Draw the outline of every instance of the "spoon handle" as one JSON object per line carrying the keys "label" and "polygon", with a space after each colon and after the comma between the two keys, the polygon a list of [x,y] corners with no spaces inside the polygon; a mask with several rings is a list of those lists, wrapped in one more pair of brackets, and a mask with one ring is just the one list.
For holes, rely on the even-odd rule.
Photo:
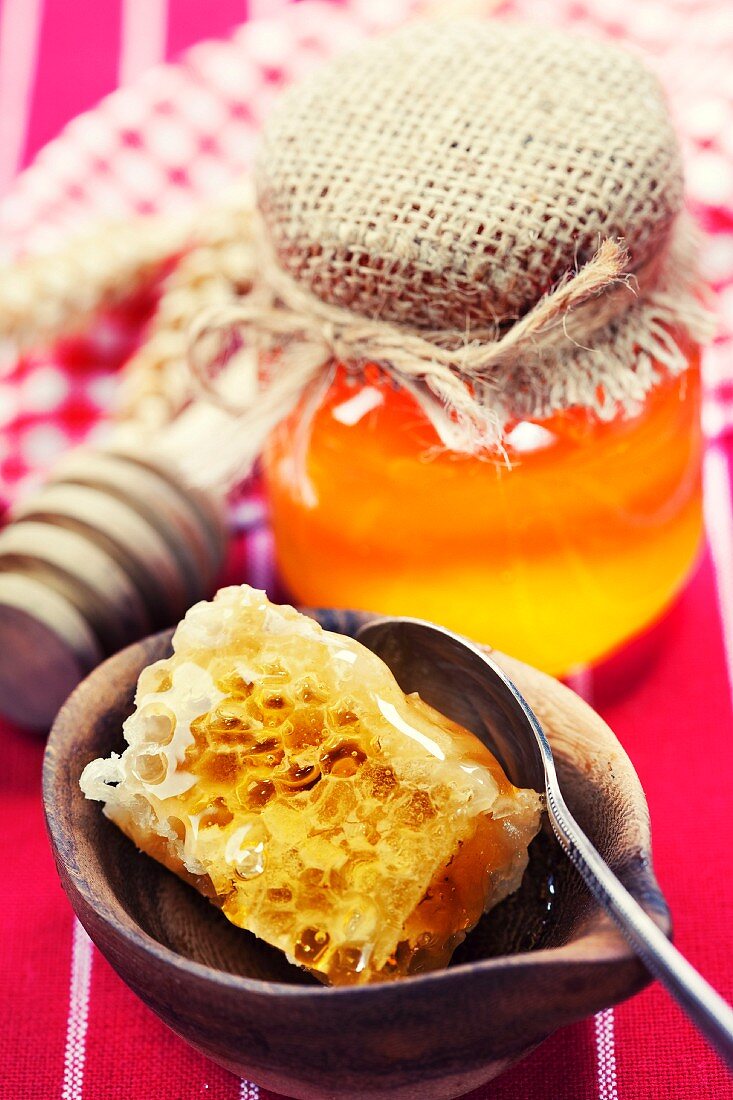
{"label": "spoon handle", "polygon": [[553,776],[548,775],[547,794],[548,812],[553,829],[561,845],[594,896],[614,920],[648,969],[668,990],[729,1067],[733,1069],[733,1009],[692,966],[662,932],[605,863],[572,816],[560,794]]}

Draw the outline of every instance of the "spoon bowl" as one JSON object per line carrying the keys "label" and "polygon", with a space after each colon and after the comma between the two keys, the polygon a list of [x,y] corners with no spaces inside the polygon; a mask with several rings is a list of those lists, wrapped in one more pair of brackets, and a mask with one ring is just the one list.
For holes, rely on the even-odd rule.
{"label": "spoon bowl", "polygon": [[356,639],[376,653],[388,665],[404,693],[417,692],[426,702],[475,734],[499,760],[506,774],[516,786],[545,791],[545,775],[540,755],[520,701],[508,679],[486,654],[472,648],[451,632],[424,622],[407,618],[379,618],[362,626],[357,632]]}
{"label": "spoon bowl", "polygon": [[513,683],[485,650],[448,630],[422,620],[391,617],[363,625],[356,637],[386,661],[404,691],[417,693],[441,711],[470,728],[501,761],[508,776],[518,785],[544,789],[549,820],[559,843],[599,903],[607,910],[654,976],[664,984],[729,1066],[733,1069],[733,1010],[669,941],[609,867],[572,815],[559,784],[552,747],[534,712]]}
{"label": "spoon bowl", "polygon": [[[170,630],[128,648],[92,672],[62,708],[50,736],[44,767],[44,798],[49,832],[62,883],[81,922],[124,981],[182,1038],[223,1066],[274,1091],[303,1100],[365,1100],[387,1096],[401,1100],[447,1100],[479,1086],[519,1059],[556,1029],[632,995],[648,981],[647,972],[547,830],[533,842],[529,868],[520,891],[486,916],[456,953],[449,969],[376,986],[324,988],[256,938],[232,926],[213,906],[160,865],[145,856],[79,790],[79,775],[90,759],[123,749],[121,723],[132,709],[135,684],[142,668],[170,653]],[[496,667],[517,685],[542,722],[553,747],[560,781],[569,807],[599,852],[665,934],[669,931],[669,913],[652,873],[647,807],[640,784],[621,746],[601,719],[567,687],[501,654],[491,654]],[[452,661],[432,666],[432,680],[442,685],[444,710],[480,735],[479,712],[501,732],[508,720],[498,707],[476,706],[469,683],[459,681]],[[353,635],[375,616],[344,612],[312,612],[325,628]],[[505,757],[510,772],[525,765]]]}

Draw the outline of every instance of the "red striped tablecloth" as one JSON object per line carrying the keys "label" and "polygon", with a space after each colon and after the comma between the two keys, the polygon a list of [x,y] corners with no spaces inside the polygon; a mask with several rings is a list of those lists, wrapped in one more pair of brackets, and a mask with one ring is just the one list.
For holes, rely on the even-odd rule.
{"label": "red striped tablecloth", "polygon": [[[271,0],[49,0],[3,0],[0,10],[0,213],[0,252],[7,257],[26,247],[41,247],[99,211],[106,213],[174,207],[223,184],[248,163],[259,119],[282,82],[367,32],[401,18],[409,0],[364,0],[339,6],[313,0],[291,6]],[[710,234],[705,251],[706,276],[720,294],[721,334],[705,359],[707,453],[704,483],[708,544],[686,592],[662,627],[656,660],[624,694],[608,695],[603,674],[587,674],[581,686],[616,730],[637,768],[651,804],[657,872],[673,910],[678,945],[724,994],[733,999],[733,831],[731,808],[733,789],[733,520],[730,470],[733,436],[733,18],[725,0],[514,0],[513,11],[626,39],[643,49],[665,79],[684,140],[692,205]],[[268,1094],[205,1061],[164,1028],[125,988],[76,923],[58,884],[44,832],[40,799],[41,741],[8,725],[0,729],[0,828],[3,876],[0,951],[0,1096],[13,1100],[255,1100]],[[521,1064],[475,1094],[476,1100],[722,1100],[733,1095],[731,1080],[672,1003],[657,987],[558,1034]],[[70,443],[96,430],[114,394],[114,372],[135,341],[141,314],[133,310],[109,320],[88,337],[12,362],[7,352],[0,370],[0,495],[7,503]],[[261,499],[253,486],[237,511],[242,529],[230,566],[231,578],[266,586],[271,578],[270,542]],[[121,84],[126,88],[77,121],[15,181],[15,176],[69,120]],[[180,65],[147,69],[179,55],[199,39],[232,35],[231,39],[197,46]]]}

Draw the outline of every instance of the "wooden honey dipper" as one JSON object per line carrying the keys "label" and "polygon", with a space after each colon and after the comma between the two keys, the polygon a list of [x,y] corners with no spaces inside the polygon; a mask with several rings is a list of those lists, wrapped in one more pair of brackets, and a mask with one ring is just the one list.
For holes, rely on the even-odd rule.
{"label": "wooden honey dipper", "polygon": [[179,620],[190,605],[211,594],[226,549],[226,496],[253,457],[233,416],[201,402],[186,365],[189,324],[204,305],[232,302],[250,284],[251,255],[240,243],[251,217],[248,184],[242,180],[226,195],[184,217],[145,217],[97,226],[64,242],[51,254],[30,255],[0,269],[0,338],[20,350],[85,329],[101,309],[152,283],[176,256],[178,261],[163,281],[158,307],[142,346],[123,370],[118,425],[106,447],[74,450],[61,461],[43,487],[12,510],[9,523],[0,533],[0,714],[27,727],[47,728],[69,692],[101,660],[133,641]]}
{"label": "wooden honey dipper", "polygon": [[69,693],[94,666],[127,644],[179,620],[190,605],[210,594],[223,560],[227,539],[224,491],[217,487],[195,487],[180,465],[160,450],[138,448],[113,442],[103,449],[81,449],[70,453],[55,469],[45,485],[13,510],[10,523],[0,534],[0,713],[26,727],[46,728]]}

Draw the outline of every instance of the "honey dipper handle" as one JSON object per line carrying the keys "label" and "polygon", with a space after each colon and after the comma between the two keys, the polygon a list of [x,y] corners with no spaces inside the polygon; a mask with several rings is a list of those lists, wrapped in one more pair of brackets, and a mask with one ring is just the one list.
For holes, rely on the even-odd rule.
{"label": "honey dipper handle", "polygon": [[551,753],[549,758],[543,753],[547,778],[546,787],[548,813],[554,831],[565,852],[584,880],[592,894],[610,915],[652,975],[662,983],[729,1067],[733,1069],[733,1009],[685,958],[626,889],[593,846],[572,816],[560,793]]}

